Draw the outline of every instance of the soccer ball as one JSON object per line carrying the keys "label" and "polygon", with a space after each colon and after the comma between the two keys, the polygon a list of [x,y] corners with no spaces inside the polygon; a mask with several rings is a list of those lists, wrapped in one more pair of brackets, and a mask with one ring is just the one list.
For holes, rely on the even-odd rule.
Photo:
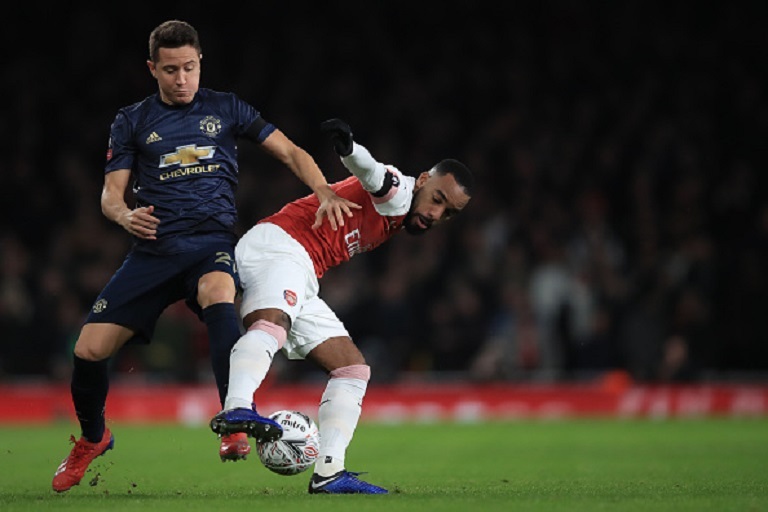
{"label": "soccer ball", "polygon": [[311,418],[305,414],[298,411],[282,410],[272,414],[270,418],[280,424],[284,431],[281,438],[272,442],[258,442],[256,445],[259,458],[266,468],[278,474],[288,476],[300,473],[309,468],[315,461],[319,453],[319,434],[317,426]]}

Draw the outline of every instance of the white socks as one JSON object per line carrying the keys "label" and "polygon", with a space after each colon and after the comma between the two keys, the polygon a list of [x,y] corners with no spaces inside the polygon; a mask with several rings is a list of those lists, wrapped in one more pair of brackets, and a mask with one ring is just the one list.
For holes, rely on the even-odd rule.
{"label": "white socks", "polygon": [[318,419],[320,439],[320,451],[315,466],[314,473],[324,477],[332,475],[344,469],[345,454],[355,431],[361,412],[362,401],[367,388],[367,380],[356,378],[331,378],[328,383],[321,399],[318,414]]}
{"label": "white socks", "polygon": [[271,335],[261,329],[253,329],[246,332],[233,347],[230,357],[230,374],[227,397],[224,406],[225,411],[235,408],[252,408],[253,396],[265,377],[270,367],[274,356],[278,349],[278,341]]}
{"label": "white socks", "polygon": [[[370,375],[370,368],[366,365],[353,365],[333,371],[322,396],[318,412],[318,423],[320,439],[320,448],[319,455],[315,464],[314,473],[326,477],[345,469],[345,455],[358,423]],[[278,339],[258,327],[246,332],[233,347],[230,358],[230,374],[228,392],[224,407],[225,411],[236,408],[251,408],[254,394],[264,379],[271,365],[273,357],[279,348]]]}

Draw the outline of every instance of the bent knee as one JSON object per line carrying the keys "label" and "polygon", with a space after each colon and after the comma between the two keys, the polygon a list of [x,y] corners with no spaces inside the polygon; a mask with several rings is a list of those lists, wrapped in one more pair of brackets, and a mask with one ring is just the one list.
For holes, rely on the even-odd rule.
{"label": "bent knee", "polygon": [[73,350],[74,355],[81,359],[89,361],[100,361],[108,358],[115,354],[126,342],[134,336],[134,332],[126,327],[114,324],[86,324],[83,328]]}
{"label": "bent knee", "polygon": [[265,321],[278,326],[288,332],[291,330],[292,321],[290,316],[285,312],[276,308],[268,308],[266,309],[260,309],[249,313],[244,316],[243,322],[246,329],[250,329],[255,324],[260,321]]}
{"label": "bent knee", "polygon": [[321,343],[310,351],[308,358],[330,373],[348,367],[363,366],[367,367],[367,363],[363,355],[348,335],[330,338]]}
{"label": "bent knee", "polygon": [[197,299],[198,303],[202,309],[204,309],[214,304],[223,303],[233,303],[236,295],[236,290],[233,278],[224,272],[216,271],[202,276],[198,282]]}
{"label": "bent knee", "polygon": [[76,344],[73,351],[74,355],[78,358],[84,360],[94,362],[101,361],[111,356],[99,347],[89,346],[88,345]]}
{"label": "bent knee", "polygon": [[282,349],[286,342],[287,338],[287,334],[286,330],[283,326],[261,319],[258,320],[248,327],[247,331],[257,330],[262,331],[270,335],[277,341],[278,349]]}
{"label": "bent knee", "polygon": [[330,379],[341,378],[350,378],[363,380],[367,382],[370,380],[371,372],[369,365],[364,364],[358,364],[354,365],[351,365],[338,368],[330,372]]}

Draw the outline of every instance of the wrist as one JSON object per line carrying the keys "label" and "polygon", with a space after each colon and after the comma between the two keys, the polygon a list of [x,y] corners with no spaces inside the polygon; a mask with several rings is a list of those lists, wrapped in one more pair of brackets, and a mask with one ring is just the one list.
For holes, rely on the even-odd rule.
{"label": "wrist", "polygon": [[347,146],[346,144],[342,151],[337,146],[336,151],[340,157],[344,158],[350,156],[354,151],[354,146],[355,146],[354,142],[351,138]]}
{"label": "wrist", "polygon": [[325,199],[335,194],[328,183],[325,183],[321,185],[313,188],[314,193],[318,198],[321,202]]}

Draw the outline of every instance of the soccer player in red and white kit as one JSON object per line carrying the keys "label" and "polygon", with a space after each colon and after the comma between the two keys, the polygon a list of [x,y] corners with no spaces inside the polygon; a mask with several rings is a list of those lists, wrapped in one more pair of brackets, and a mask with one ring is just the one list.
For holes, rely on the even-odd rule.
{"label": "soccer player in red and white kit", "polygon": [[333,119],[323,122],[320,128],[329,135],[343,164],[354,175],[331,186],[337,195],[362,207],[351,210],[335,230],[326,223],[313,227],[318,206],[317,197],[309,196],[289,203],[278,212],[260,221],[241,238],[236,247],[235,255],[243,287],[241,314],[247,331],[234,346],[230,359],[230,379],[224,409],[211,420],[211,429],[220,436],[244,431],[250,435],[250,426],[257,415],[252,408],[253,396],[269,370],[274,355],[280,348],[289,359],[310,359],[329,373],[329,380],[321,399],[318,414],[320,450],[309,485],[309,493],[346,494],[385,494],[387,490],[359,479],[357,474],[346,470],[345,455],[361,414],[361,406],[370,376],[370,368],[342,322],[319,296],[319,280],[328,269],[349,260],[353,255],[374,249],[402,230],[412,234],[421,234],[459,213],[470,201],[474,179],[468,168],[457,160],[445,159],[415,178],[402,174],[397,168],[377,162],[365,147],[353,141],[351,129],[343,120]]}

